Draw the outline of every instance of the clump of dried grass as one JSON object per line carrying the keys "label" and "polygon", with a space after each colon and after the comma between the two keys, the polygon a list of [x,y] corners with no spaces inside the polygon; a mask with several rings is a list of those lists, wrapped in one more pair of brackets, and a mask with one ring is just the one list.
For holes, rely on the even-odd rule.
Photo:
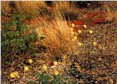
{"label": "clump of dried grass", "polygon": [[[57,12],[60,12],[61,13],[63,18],[65,18],[66,20],[71,20],[71,19],[74,20],[78,18],[77,15],[79,13],[79,10],[78,9],[77,10],[75,9],[76,8],[76,6],[74,2],[69,2],[69,1],[61,1],[61,2],[58,2],[56,1],[56,2],[53,2],[54,6],[55,6],[54,8],[56,9],[53,11],[56,14]],[[74,18],[76,18],[74,19]],[[75,16],[75,17],[74,17]]]}
{"label": "clump of dried grass", "polygon": [[70,28],[68,26],[66,21],[65,21],[61,18],[57,18],[59,17],[55,18],[56,19],[52,22],[43,21],[43,25],[37,28],[36,29],[38,36],[39,40],[37,41],[40,41],[40,37],[43,36],[46,38],[42,41],[42,45],[46,47],[48,52],[49,53],[53,56],[56,57],[61,56],[63,54],[69,54],[76,49],[74,47],[74,42],[71,41],[73,40],[71,40],[73,36],[71,34]]}
{"label": "clump of dried grass", "polygon": [[9,1],[1,1],[1,13],[3,14],[7,14],[11,12],[11,8],[9,6]]}
{"label": "clump of dried grass", "polygon": [[41,7],[46,7],[46,5],[44,1],[15,1],[15,6],[16,4],[17,11],[25,13],[32,15],[38,15],[38,11],[39,11]]}
{"label": "clump of dried grass", "polygon": [[[53,2],[56,8],[56,9],[60,10],[64,10],[69,8],[70,6],[69,2],[65,1],[60,1],[62,2]],[[63,4],[64,4],[64,5],[63,6]]]}
{"label": "clump of dried grass", "polygon": [[67,1],[60,1],[62,2],[53,1],[53,3],[56,9],[57,10],[61,12],[67,11],[74,8],[76,6],[74,4]]}
{"label": "clump of dried grass", "polygon": [[106,19],[108,22],[112,22],[113,20],[117,20],[117,11],[113,12],[110,8],[108,3],[106,2],[105,1],[104,5],[103,5],[107,13],[106,14],[107,18],[106,16]]}
{"label": "clump of dried grass", "polygon": [[40,11],[42,7],[45,7],[46,9],[47,6],[44,1],[13,1],[14,4],[16,8],[11,8],[10,5],[10,1],[2,1],[1,3],[2,7],[1,5],[2,13],[2,14],[11,13],[11,10],[14,10],[12,11],[16,10],[18,12],[27,13],[25,14],[33,15],[37,15],[37,17],[39,13],[39,9]]}

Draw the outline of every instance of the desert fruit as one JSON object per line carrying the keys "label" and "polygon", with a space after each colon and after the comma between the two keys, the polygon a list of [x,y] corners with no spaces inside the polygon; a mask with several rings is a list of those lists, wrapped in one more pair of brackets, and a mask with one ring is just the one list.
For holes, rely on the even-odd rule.
{"label": "desert fruit", "polygon": [[57,66],[58,64],[57,60],[56,62],[55,60],[53,63],[54,66]]}
{"label": "desert fruit", "polygon": [[74,37],[75,40],[77,40],[77,37]]}
{"label": "desert fruit", "polygon": [[33,62],[32,58],[31,60],[30,58],[28,61],[29,64],[32,64]]}
{"label": "desert fruit", "polygon": [[94,32],[91,30],[89,30],[89,33],[92,34]]}
{"label": "desert fruit", "polygon": [[29,67],[28,66],[24,66],[24,72],[25,72],[29,71]]}
{"label": "desert fruit", "polygon": [[78,46],[81,46],[83,44],[80,42],[78,42]]}
{"label": "desert fruit", "polygon": [[74,43],[77,39],[77,37],[74,37],[72,40]]}
{"label": "desert fruit", "polygon": [[73,23],[70,25],[73,27],[75,27],[75,24]]}
{"label": "desert fruit", "polygon": [[54,70],[53,73],[54,75],[58,75],[59,74],[58,70]]}
{"label": "desert fruit", "polygon": [[46,71],[47,70],[47,66],[45,65],[43,65],[42,68],[43,71]]}
{"label": "desert fruit", "polygon": [[79,30],[78,29],[78,33],[81,33],[83,31]]}
{"label": "desert fruit", "polygon": [[87,28],[87,26],[85,25],[83,25],[83,28]]}
{"label": "desert fruit", "polygon": [[10,73],[10,78],[15,78],[16,76],[12,73]]}
{"label": "desert fruit", "polygon": [[11,72],[9,76],[11,77],[9,78],[13,78],[11,79],[18,77],[18,72],[16,70],[15,72]]}

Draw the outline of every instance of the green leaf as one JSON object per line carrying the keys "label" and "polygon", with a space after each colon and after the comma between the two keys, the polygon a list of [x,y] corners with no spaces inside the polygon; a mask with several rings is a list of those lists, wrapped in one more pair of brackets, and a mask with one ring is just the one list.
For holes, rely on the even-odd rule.
{"label": "green leaf", "polygon": [[50,77],[49,76],[45,74],[41,74],[39,79],[38,80],[38,81],[43,83],[44,84],[49,84],[50,82]]}
{"label": "green leaf", "polygon": [[28,84],[37,84],[35,82],[31,81],[29,81]]}

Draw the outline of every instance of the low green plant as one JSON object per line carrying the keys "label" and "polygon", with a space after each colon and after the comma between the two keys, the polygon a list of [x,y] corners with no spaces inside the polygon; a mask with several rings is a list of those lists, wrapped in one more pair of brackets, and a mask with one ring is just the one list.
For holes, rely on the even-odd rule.
{"label": "low green plant", "polygon": [[41,75],[40,73],[40,76],[37,81],[40,83],[46,84],[50,84],[50,77],[46,74],[42,73]]}
{"label": "low green plant", "polygon": [[65,83],[61,78],[59,75],[55,75],[53,76],[54,78],[51,82],[50,84],[65,84]]}
{"label": "low green plant", "polygon": [[59,75],[53,76],[53,77],[52,81],[50,77],[48,77],[50,76],[44,73],[43,73],[41,74],[40,74],[38,79],[36,80],[38,81],[32,82],[34,81],[29,81],[28,84],[41,84],[39,83],[46,84],[64,84]]}
{"label": "low green plant", "polygon": [[1,41],[1,48],[2,52],[1,56],[2,54],[2,59],[5,61],[12,60],[10,59],[6,59],[9,58],[13,58],[11,59],[15,58],[12,56],[16,56],[20,54],[25,53],[30,50],[33,46],[33,44],[36,40],[36,36],[37,37],[35,32],[33,30],[29,30],[27,27],[27,25],[22,21],[28,17],[23,14],[17,13],[15,13],[9,17],[6,18],[6,22],[4,23],[2,23],[1,38],[2,36]]}
{"label": "low green plant", "polygon": [[53,77],[51,79],[50,76],[45,73],[42,73],[42,75],[41,73],[36,81],[29,81],[28,84],[78,84],[77,82],[73,82],[67,81],[69,82],[64,81],[61,76],[57,75],[53,75]]}

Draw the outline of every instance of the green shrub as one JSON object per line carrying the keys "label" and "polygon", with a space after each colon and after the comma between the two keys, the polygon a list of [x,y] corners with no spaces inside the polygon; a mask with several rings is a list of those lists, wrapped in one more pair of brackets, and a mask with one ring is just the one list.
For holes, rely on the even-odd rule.
{"label": "green shrub", "polygon": [[52,80],[50,84],[65,84],[65,83],[61,78],[59,75],[55,75],[53,80]]}
{"label": "green shrub", "polygon": [[41,74],[40,74],[38,79],[36,80],[38,81],[32,82],[34,81],[29,81],[28,84],[41,84],[39,83],[46,84],[64,84],[62,80],[59,75],[53,76],[53,80],[50,79],[52,78],[48,77],[50,76],[44,73],[43,73]]}
{"label": "green shrub", "polygon": [[42,81],[42,84],[50,84],[50,77],[46,74],[42,73],[44,74],[40,74],[40,76],[38,80],[37,80],[40,84]]}
{"label": "green shrub", "polygon": [[6,59],[8,60],[6,61],[11,60],[6,58],[11,58],[13,59],[14,57],[12,56],[16,54],[17,55],[18,55],[22,53],[26,53],[28,51],[33,47],[33,43],[36,41],[36,37],[37,37],[35,32],[32,30],[30,30],[32,32],[29,32],[29,30],[27,27],[27,25],[22,21],[28,17],[23,14],[17,13],[15,13],[11,16],[6,18],[6,22],[4,24],[2,21],[2,26],[1,35],[2,39],[1,37],[1,46],[2,54],[2,58],[5,62]]}
{"label": "green shrub", "polygon": [[28,84],[80,84],[77,82],[69,82],[71,81],[65,82],[65,80],[63,80],[61,76],[57,75],[53,75],[53,78],[49,78],[51,77],[45,73],[41,73],[43,74],[40,74],[38,79],[36,80],[38,81],[29,81]]}

